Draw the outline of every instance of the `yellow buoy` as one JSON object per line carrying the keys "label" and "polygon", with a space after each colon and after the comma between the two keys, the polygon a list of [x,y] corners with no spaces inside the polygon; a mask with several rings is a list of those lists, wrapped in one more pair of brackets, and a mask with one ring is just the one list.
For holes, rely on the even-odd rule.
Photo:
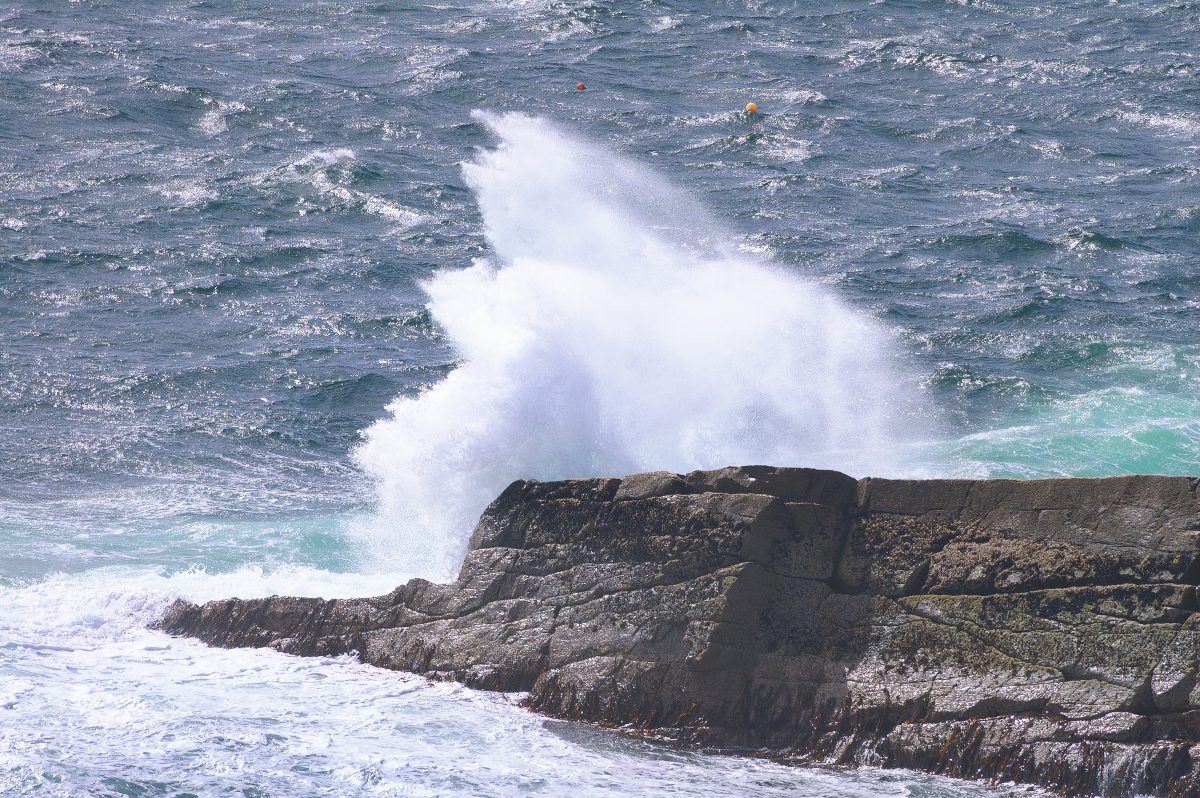
{"label": "yellow buoy", "polygon": [[753,102],[749,102],[745,107],[745,112],[752,114],[757,113],[758,109],[757,104]]}

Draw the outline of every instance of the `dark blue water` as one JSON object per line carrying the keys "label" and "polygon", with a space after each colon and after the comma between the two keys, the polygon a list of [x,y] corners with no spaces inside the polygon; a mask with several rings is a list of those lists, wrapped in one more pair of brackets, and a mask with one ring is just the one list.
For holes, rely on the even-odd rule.
{"label": "dark blue water", "polygon": [[[348,448],[389,399],[436,382],[456,359],[425,312],[418,281],[439,269],[462,267],[488,249],[458,164],[489,142],[471,109],[519,110],[559,120],[656,167],[780,261],[896,328],[956,435],[990,433],[1002,442],[965,443],[966,457],[1011,474],[1200,471],[1196,413],[1200,102],[1196,4],[835,4],[805,13],[788,4],[515,2],[402,9],[383,4],[48,4],[5,12],[0,67],[2,365],[0,459],[5,494],[18,503],[124,489],[173,490],[194,510],[296,511],[344,503]],[[730,113],[751,99],[764,113],[752,121]]]}
{"label": "dark blue water", "polygon": [[[384,570],[395,519],[374,514],[381,499],[434,494],[431,480],[400,490],[353,456],[371,423],[391,418],[390,401],[418,402],[462,365],[466,347],[428,307],[425,280],[506,256],[460,166],[507,138],[471,112],[528,113],[587,164],[618,153],[707,208],[714,222],[683,205],[677,225],[783,269],[871,323],[910,410],[894,439],[900,462],[857,461],[836,448],[814,450],[813,462],[864,472],[1028,476],[1200,471],[1200,3],[939,3],[625,2],[255,3],[212,2],[27,3],[0,11],[0,534],[0,580],[13,607],[99,602],[118,639],[152,613],[128,595],[222,595],[232,584],[189,587],[197,574],[256,573],[246,591],[356,592],[353,573]],[[591,438],[548,433],[519,458],[501,456],[524,438],[512,428],[470,432],[462,463],[484,459],[488,480],[648,463],[653,446],[617,457]],[[539,203],[538,237],[588,232],[568,174],[550,165],[539,175],[535,147],[509,204]],[[374,440],[402,452],[414,429],[459,446],[425,407],[418,420]],[[667,468],[721,457],[689,428],[687,450],[663,446]],[[672,224],[657,191],[625,181],[643,196],[649,231]],[[532,392],[540,366],[528,357],[504,376]],[[779,358],[804,364],[807,350],[781,334]],[[775,420],[778,403],[755,400],[753,418]],[[648,380],[667,357],[651,335]],[[833,392],[816,427],[838,423]],[[712,393],[730,393],[716,360]],[[526,417],[541,429],[550,412],[538,405]],[[706,311],[724,324],[719,291]],[[128,584],[95,600],[96,584]],[[551,376],[573,355],[555,350]],[[516,419],[531,403],[508,399]],[[403,535],[390,548],[402,564]]]}

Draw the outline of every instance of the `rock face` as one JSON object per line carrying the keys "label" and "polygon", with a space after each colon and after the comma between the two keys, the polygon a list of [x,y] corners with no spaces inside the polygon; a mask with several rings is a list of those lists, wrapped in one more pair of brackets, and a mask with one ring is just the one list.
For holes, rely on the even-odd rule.
{"label": "rock face", "polygon": [[492,690],[528,691],[528,706],[548,715],[617,725],[677,741],[731,749],[770,749],[801,760],[916,768],[947,775],[1040,784],[1069,795],[1200,796],[1200,625],[1195,586],[1200,579],[1200,479],[1146,476],[1028,481],[859,480],[830,471],[744,467],[717,471],[513,484],[483,513],[457,583],[445,586],[416,579],[383,597],[347,600],[280,598],[175,605],[161,626],[221,646],[267,646],[298,655],[357,653],[366,662]]}

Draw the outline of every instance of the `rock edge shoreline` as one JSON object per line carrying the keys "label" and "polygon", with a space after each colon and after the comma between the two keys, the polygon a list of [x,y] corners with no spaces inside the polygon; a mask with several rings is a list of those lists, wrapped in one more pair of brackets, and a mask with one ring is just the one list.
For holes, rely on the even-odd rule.
{"label": "rock edge shoreline", "polygon": [[310,656],[356,653],[364,662],[490,690],[527,692],[526,706],[549,716],[625,727],[644,734],[725,750],[770,751],[800,761],[910,768],[948,776],[1039,785],[1069,796],[1200,796],[1200,603],[1200,478],[1148,476],[1036,480],[857,480],[834,471],[748,466],[706,471],[512,484],[483,512],[457,581],[446,586],[415,579],[382,597],[336,600],[278,597],[173,605],[158,627],[223,647],[253,646]]}

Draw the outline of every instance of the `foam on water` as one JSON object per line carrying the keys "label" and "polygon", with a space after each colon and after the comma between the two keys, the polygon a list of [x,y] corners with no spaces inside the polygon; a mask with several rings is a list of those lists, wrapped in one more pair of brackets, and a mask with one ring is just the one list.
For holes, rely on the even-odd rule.
{"label": "foam on water", "polygon": [[[261,651],[215,651],[144,628],[175,596],[380,593],[403,579],[403,562],[446,575],[477,510],[510,479],[760,460],[836,465],[862,476],[908,469],[888,448],[921,437],[900,420],[857,412],[920,395],[891,385],[888,336],[831,300],[830,292],[889,320],[952,430],[914,456],[939,475],[1200,473],[1196,168],[1195,58],[1200,19],[1187,4],[908,4],[817,13],[792,4],[693,3],[686,14],[574,0],[500,0],[459,4],[249,4],[19,4],[0,13],[0,109],[7,145],[0,173],[0,425],[0,795],[31,795],[626,795],[936,796],[998,793],[899,774],[834,774],[644,748],[603,732],[544,722],[496,699],[338,660],[301,660]],[[733,235],[656,175],[537,120],[491,119],[500,145],[467,168],[492,241],[481,251],[479,221],[457,165],[483,136],[465,117],[478,105],[538,110],[660,166],[746,235]],[[364,577],[344,527],[371,508],[372,486],[346,460],[357,436],[395,395],[414,396],[371,433],[363,453],[385,498]],[[766,263],[770,253],[836,290],[809,287]],[[484,250],[490,261],[436,277],[423,295],[414,281],[467,265]],[[751,98],[764,110],[755,120],[737,112]]]}
{"label": "foam on water", "polygon": [[736,251],[737,238],[661,176],[547,122],[529,116],[477,114],[500,141],[464,167],[465,179],[478,197],[493,255],[465,270],[444,270],[426,284],[432,315],[457,347],[462,364],[442,382],[390,405],[391,416],[371,427],[357,459],[379,483],[384,530],[372,557],[432,577],[449,578],[461,558],[471,525],[483,507],[511,481],[621,474],[653,469],[692,470],[745,462],[813,466],[884,475],[902,467],[905,442],[914,436],[911,419],[920,414],[916,392],[894,366],[887,334],[826,291],[772,264]]}
{"label": "foam on water", "polygon": [[671,750],[617,737],[610,732],[544,720],[514,706],[515,699],[362,665],[351,658],[298,658],[261,650],[221,650],[145,628],[174,597],[254,596],[280,592],[332,595],[380,591],[394,584],[395,575],[370,579],[307,568],[245,569],[223,575],[193,570],[169,576],[144,568],[107,568],[19,585],[0,585],[0,795],[75,798],[100,795],[391,796],[561,795],[568,779],[575,794],[594,796],[692,796],[725,795],[857,798],[921,795],[948,798],[995,795],[990,789],[908,774],[865,771],[850,775]]}

